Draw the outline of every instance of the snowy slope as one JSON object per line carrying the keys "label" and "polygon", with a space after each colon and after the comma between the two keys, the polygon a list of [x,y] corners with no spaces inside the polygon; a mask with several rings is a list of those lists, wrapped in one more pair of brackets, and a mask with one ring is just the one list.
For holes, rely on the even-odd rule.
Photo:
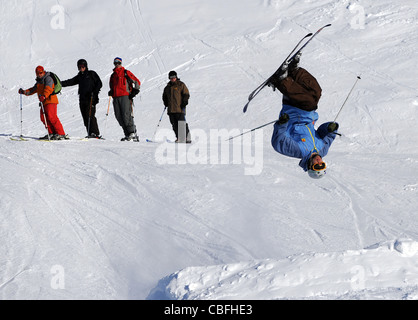
{"label": "snowy slope", "polygon": [[[368,298],[417,299],[418,183],[417,107],[416,44],[418,33],[416,1],[348,1],[184,0],[173,5],[172,1],[58,1],[25,1],[25,5],[9,0],[0,4],[0,115],[0,182],[0,299],[285,299],[289,298],[364,299]],[[342,137],[336,140],[326,158],[330,173],[320,181],[310,180],[297,165],[298,161],[278,155],[270,146],[271,126],[239,145],[244,156],[234,163],[232,143],[224,165],[210,140],[214,129],[240,133],[275,119],[280,109],[281,96],[266,88],[252,103],[247,114],[241,113],[248,94],[276,69],[300,37],[328,23],[333,24],[309,45],[302,56],[302,65],[318,78],[324,92],[319,106],[320,122],[333,120],[359,74],[362,78],[340,115]],[[63,142],[11,141],[9,136],[44,136],[36,97],[24,97],[22,114],[16,90],[34,85],[34,69],[38,64],[66,79],[76,75],[76,61],[84,57],[105,82],[97,115],[105,141],[79,141],[86,134],[77,103],[77,87],[65,88],[60,96],[59,117],[72,140]],[[187,115],[196,143],[185,150],[188,157],[183,164],[181,150],[173,156],[164,153],[175,145],[145,143],[145,138],[152,138],[163,109],[161,96],[169,71],[175,69],[192,93]],[[121,144],[122,131],[111,112],[107,118],[109,80],[114,56],[122,56],[125,66],[142,80],[141,94],[136,100],[135,117],[142,140],[139,144]],[[159,138],[174,138],[166,114],[162,120]],[[251,162],[261,155],[261,166]]]}

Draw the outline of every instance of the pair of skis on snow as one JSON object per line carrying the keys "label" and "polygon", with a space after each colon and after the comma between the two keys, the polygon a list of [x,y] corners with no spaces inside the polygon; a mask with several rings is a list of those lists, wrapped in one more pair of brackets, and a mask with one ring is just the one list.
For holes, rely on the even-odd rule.
{"label": "pair of skis on snow", "polygon": [[[52,140],[36,138],[32,137],[16,136],[10,136],[9,139],[13,141],[45,141],[49,142],[52,141],[64,141],[73,140],[75,139],[69,139],[71,138],[60,140]],[[75,140],[86,141],[91,140],[106,140],[103,138],[90,138],[87,137],[83,138],[76,138]]]}
{"label": "pair of skis on snow", "polygon": [[[280,72],[282,67],[286,64],[289,64],[298,54],[302,52],[302,50],[325,28],[331,26],[331,24],[327,24],[319,29],[313,34],[309,33],[302,38],[297,44],[288,56],[272,76],[271,76],[259,86],[249,95],[247,104],[244,107],[243,112],[246,113],[249,105],[252,100],[259,94],[261,90],[265,88],[269,83],[272,77],[276,75]],[[308,38],[309,38],[304,44],[304,45],[299,48],[299,47],[303,41]]]}

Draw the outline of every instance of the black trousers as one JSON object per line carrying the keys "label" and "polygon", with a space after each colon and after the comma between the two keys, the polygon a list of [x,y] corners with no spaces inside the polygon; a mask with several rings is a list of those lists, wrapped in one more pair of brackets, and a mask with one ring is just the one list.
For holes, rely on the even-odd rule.
{"label": "black trousers", "polygon": [[[172,113],[170,114],[169,115],[170,121],[172,125],[174,131],[179,142],[184,142],[186,141],[181,141],[179,140],[184,140],[189,141],[190,139],[190,134],[189,127],[187,123],[185,118],[185,114],[181,113]],[[185,124],[185,127],[181,125],[179,127],[179,122]]]}
{"label": "black trousers", "polygon": [[97,120],[95,116],[96,112],[96,105],[91,105],[91,109],[90,106],[91,100],[80,100],[80,109],[87,132],[88,136],[92,134],[97,134],[95,135],[100,136],[99,128],[98,127]]}

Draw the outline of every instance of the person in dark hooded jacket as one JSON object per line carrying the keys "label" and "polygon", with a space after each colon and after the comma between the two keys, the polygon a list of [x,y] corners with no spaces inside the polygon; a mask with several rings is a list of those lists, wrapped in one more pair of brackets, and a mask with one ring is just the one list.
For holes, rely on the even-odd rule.
{"label": "person in dark hooded jacket", "polygon": [[170,119],[171,124],[177,138],[176,143],[191,143],[191,139],[189,127],[186,121],[186,108],[189,102],[190,94],[188,89],[184,82],[179,79],[175,71],[170,71],[168,76],[170,81],[168,83],[163,92],[162,98],[164,104],[167,109],[168,115]]}
{"label": "person in dark hooded jacket", "polygon": [[96,106],[99,102],[99,93],[102,87],[102,82],[98,74],[94,71],[88,69],[88,64],[85,59],[81,59],[77,62],[77,66],[79,73],[73,78],[68,80],[62,81],[62,87],[67,87],[77,85],[79,86],[78,95],[79,93],[79,101],[80,109],[87,132],[87,138],[101,138],[96,117]]}

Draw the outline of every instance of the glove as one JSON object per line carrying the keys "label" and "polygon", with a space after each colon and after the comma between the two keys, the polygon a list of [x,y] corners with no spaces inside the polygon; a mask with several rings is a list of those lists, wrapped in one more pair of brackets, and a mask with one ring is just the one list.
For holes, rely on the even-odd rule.
{"label": "glove", "polygon": [[39,95],[39,100],[42,104],[43,103],[46,101],[46,97],[42,95],[40,97]]}
{"label": "glove", "polygon": [[286,124],[289,120],[289,118],[288,114],[285,113],[281,115],[277,123],[280,125]]}
{"label": "glove", "polygon": [[129,99],[132,100],[140,91],[141,90],[137,89],[133,88],[129,96]]}
{"label": "glove", "polygon": [[18,92],[20,94],[25,94],[25,92],[21,87]]}
{"label": "glove", "polygon": [[188,104],[188,100],[186,100],[182,102],[180,106],[182,108],[180,109],[185,109],[186,108]]}
{"label": "glove", "polygon": [[339,124],[335,122],[331,122],[328,126],[327,129],[329,133],[331,133],[338,130],[339,126]]}
{"label": "glove", "polygon": [[113,95],[113,90],[111,90],[108,92],[108,96],[112,97]]}
{"label": "glove", "polygon": [[97,94],[93,94],[92,105],[97,105],[99,102],[99,98]]}

